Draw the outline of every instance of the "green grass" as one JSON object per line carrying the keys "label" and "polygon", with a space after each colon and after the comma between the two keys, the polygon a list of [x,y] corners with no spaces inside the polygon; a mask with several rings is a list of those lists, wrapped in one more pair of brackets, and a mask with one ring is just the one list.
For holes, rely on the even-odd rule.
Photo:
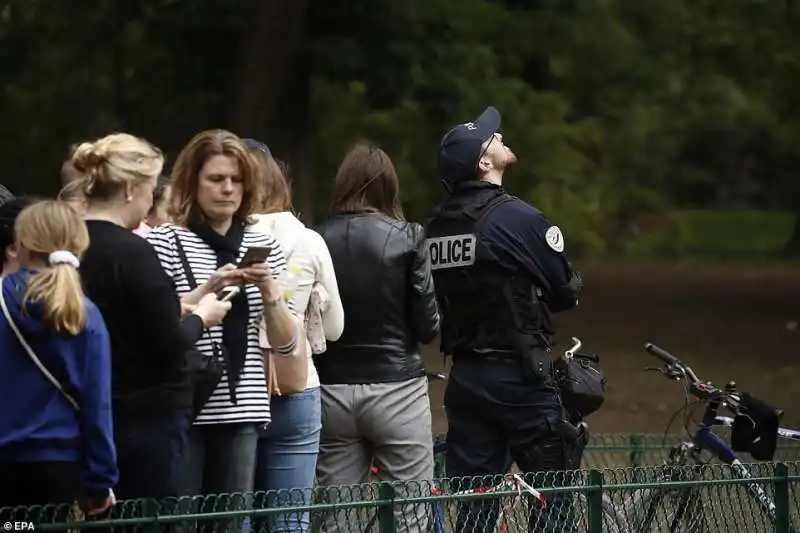
{"label": "green grass", "polygon": [[625,256],[640,258],[653,257],[698,257],[723,259],[732,258],[767,258],[777,256],[791,235],[796,217],[795,213],[752,210],[685,210],[664,214],[663,221],[642,231],[628,242],[624,249]]}

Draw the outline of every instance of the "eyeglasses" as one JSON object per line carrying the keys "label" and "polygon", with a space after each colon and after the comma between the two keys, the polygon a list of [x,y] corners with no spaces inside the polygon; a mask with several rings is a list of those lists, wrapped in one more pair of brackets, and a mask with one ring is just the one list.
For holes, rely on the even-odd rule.
{"label": "eyeglasses", "polygon": [[485,148],[479,153],[478,164],[482,158],[487,152],[489,148],[492,144],[494,141],[498,139],[497,133],[494,133],[490,139],[488,141]]}

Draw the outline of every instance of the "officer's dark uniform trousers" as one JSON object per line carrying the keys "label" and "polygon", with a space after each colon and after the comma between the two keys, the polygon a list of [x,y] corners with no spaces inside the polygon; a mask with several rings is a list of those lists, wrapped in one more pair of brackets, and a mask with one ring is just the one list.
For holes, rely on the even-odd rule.
{"label": "officer's dark uniform trousers", "polygon": [[[554,471],[568,468],[569,441],[563,435],[563,409],[550,371],[539,301],[529,278],[483,263],[479,254],[474,264],[453,268],[434,262],[435,284],[443,319],[442,335],[443,351],[452,355],[453,363],[445,396],[445,404],[448,421],[448,449],[446,466],[448,477],[479,476],[461,490],[495,484],[499,479],[496,474],[508,471],[513,460],[524,473]],[[472,235],[476,237],[475,249],[479,251],[480,229],[486,214],[508,198],[501,189],[478,188],[459,191],[435,211],[427,227],[427,239],[435,239],[455,235]],[[529,531],[561,533],[575,531],[570,494],[551,494],[546,510],[532,500]],[[496,524],[499,508],[498,503],[484,500],[461,505],[456,532],[492,532]],[[535,488],[572,482],[555,473],[527,478]]]}

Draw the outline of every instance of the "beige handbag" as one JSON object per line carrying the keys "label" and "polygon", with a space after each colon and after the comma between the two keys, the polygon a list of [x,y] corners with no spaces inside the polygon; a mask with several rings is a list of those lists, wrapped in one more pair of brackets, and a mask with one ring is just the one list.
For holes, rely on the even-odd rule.
{"label": "beige handbag", "polygon": [[272,350],[266,335],[266,327],[263,321],[259,333],[259,341],[264,354],[265,371],[270,395],[280,396],[304,391],[307,385],[309,360],[308,360],[306,336],[302,325],[295,318],[295,325],[298,330],[298,344],[291,356],[283,356],[276,353]]}

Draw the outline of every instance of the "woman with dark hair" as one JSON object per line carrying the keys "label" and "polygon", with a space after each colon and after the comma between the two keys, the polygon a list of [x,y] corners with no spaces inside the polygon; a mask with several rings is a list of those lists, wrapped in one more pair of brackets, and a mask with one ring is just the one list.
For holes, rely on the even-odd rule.
{"label": "woman with dark hair", "polygon": [[[400,200],[398,179],[393,163],[384,151],[372,145],[361,144],[352,149],[341,164],[335,180],[331,216],[318,229],[330,250],[344,311],[344,330],[339,340],[328,343],[326,352],[314,359],[321,383],[322,431],[316,478],[321,486],[347,485],[368,482],[371,463],[376,465],[382,478],[389,481],[427,480],[433,476],[432,430],[427,381],[418,343],[431,343],[439,332],[439,318],[429,260],[425,247],[422,226],[404,221]],[[429,512],[424,505],[408,506],[397,510],[397,518],[404,531],[427,531]],[[348,523],[344,516],[326,521],[326,531],[336,530],[336,524]],[[330,498],[342,497],[339,491],[331,491]]]}
{"label": "woman with dark hair", "polygon": [[14,229],[17,217],[23,209],[33,202],[31,199],[23,197],[19,198],[13,198],[0,205],[0,254],[2,254],[2,275],[4,276],[18,270],[19,266],[16,248],[14,245]]}

